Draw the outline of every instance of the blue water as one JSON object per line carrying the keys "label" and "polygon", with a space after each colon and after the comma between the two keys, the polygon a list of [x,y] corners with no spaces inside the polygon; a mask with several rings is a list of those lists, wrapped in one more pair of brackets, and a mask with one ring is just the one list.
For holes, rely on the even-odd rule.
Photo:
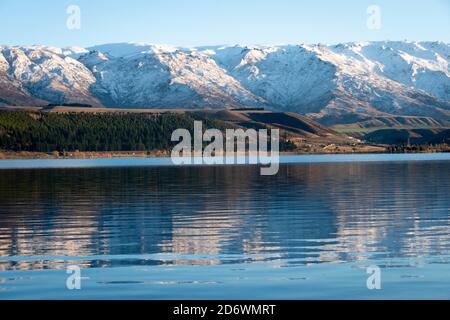
{"label": "blue water", "polygon": [[[0,160],[0,169],[23,169],[68,168],[86,168],[109,167],[130,167],[153,166],[173,166],[172,158],[105,158],[103,159],[44,159],[10,160]],[[398,161],[425,161],[450,160],[450,153],[426,153],[422,154],[341,154],[331,155],[327,154],[319,155],[295,155],[279,156],[280,163],[286,164],[293,163],[297,164],[306,163],[331,163],[354,162],[375,162]],[[246,159],[247,164],[249,158],[242,157]],[[276,161],[274,157],[272,161]]]}
{"label": "blue water", "polygon": [[[170,166],[170,159],[26,160],[0,162],[0,205],[0,299],[383,299],[450,299],[450,154],[427,154],[420,155],[284,156],[277,176],[261,176],[258,166],[178,167]],[[82,279],[80,291],[66,288],[67,266],[80,266]],[[368,290],[367,283],[367,266],[378,266],[381,271],[381,290]]]}

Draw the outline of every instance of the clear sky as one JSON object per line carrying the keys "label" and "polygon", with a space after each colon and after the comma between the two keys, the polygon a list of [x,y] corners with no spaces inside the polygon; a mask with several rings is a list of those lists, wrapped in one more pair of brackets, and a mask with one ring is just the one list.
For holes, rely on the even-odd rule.
{"label": "clear sky", "polygon": [[[0,0],[0,44],[14,45],[39,44],[58,46],[88,46],[98,44],[117,42],[143,42],[184,46],[231,44],[248,44],[317,43],[332,44],[342,42],[372,40],[435,40],[450,42],[450,0],[313,0],[307,1],[295,0],[118,0]],[[68,5],[78,5],[81,11],[80,29],[69,30],[66,23],[69,16],[66,12]],[[369,16],[367,9],[371,4],[380,7],[381,29],[369,29],[366,23]]]}

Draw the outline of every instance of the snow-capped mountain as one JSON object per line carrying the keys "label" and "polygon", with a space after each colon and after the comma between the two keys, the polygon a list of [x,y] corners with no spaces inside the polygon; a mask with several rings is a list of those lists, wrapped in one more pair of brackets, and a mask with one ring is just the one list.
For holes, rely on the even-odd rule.
{"label": "snow-capped mountain", "polygon": [[381,42],[351,43],[335,45],[237,46],[182,48],[160,45],[138,44],[112,44],[86,48],[58,48],[39,46],[17,47],[0,47],[0,104],[41,105],[48,103],[76,103],[120,107],[177,108],[211,108],[264,107],[275,110],[292,111],[309,115],[327,123],[340,121],[360,115],[382,116],[386,115],[429,116],[442,120],[450,120],[450,45],[439,42]]}

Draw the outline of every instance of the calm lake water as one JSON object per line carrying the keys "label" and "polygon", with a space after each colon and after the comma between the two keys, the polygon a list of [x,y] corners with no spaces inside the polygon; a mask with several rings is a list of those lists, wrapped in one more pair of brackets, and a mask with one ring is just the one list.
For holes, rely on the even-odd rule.
{"label": "calm lake water", "polygon": [[[64,160],[0,161],[0,230],[0,299],[382,299],[450,299],[450,154],[428,155],[313,156],[284,158],[278,176],[261,176],[258,166],[200,167],[172,167],[165,159]],[[67,266],[81,266],[81,290],[67,290]],[[381,271],[381,290],[368,290],[368,266],[378,266]]]}

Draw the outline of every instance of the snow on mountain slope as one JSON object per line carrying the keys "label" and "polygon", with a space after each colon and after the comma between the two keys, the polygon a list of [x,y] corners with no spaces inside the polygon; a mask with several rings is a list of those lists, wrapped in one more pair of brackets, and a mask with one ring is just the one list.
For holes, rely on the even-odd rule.
{"label": "snow on mountain slope", "polygon": [[249,106],[261,106],[276,110],[293,111],[312,116],[318,119],[345,118],[357,114],[380,116],[387,115],[401,115],[430,116],[441,119],[450,119],[450,48],[448,44],[437,42],[387,42],[348,43],[331,46],[319,45],[255,46],[218,46],[191,48],[180,48],[164,45],[122,43],[97,46],[89,48],[55,48],[39,46],[27,47],[0,47],[0,103],[21,103],[28,98],[31,104],[37,104],[41,101],[58,103],[77,102],[97,105],[131,107],[227,108]]}
{"label": "snow on mountain slope", "polygon": [[[448,118],[449,103],[450,77],[448,70],[448,55],[443,58],[444,47],[440,46],[440,53],[430,52],[425,55],[423,50],[418,50],[418,43],[385,43],[346,44],[335,46],[309,45],[270,47],[227,47],[204,51],[226,69],[248,89],[272,103],[276,108],[303,113],[319,118],[332,115],[339,116],[343,114],[366,113],[377,115],[395,114],[410,115],[425,115]],[[380,49],[396,52],[384,60],[379,54]],[[418,51],[417,57],[411,55]]]}
{"label": "snow on mountain slope", "polygon": [[230,76],[210,58],[196,52],[187,52],[159,46],[141,47],[134,52],[127,47],[119,51],[105,50],[109,57],[98,51],[92,51],[88,54],[80,57],[80,61],[90,68],[97,81],[93,88],[93,93],[98,95],[106,105],[111,105],[129,107],[174,107],[185,108],[200,107],[222,108],[226,106],[237,107],[254,104],[263,103],[264,101],[243,88],[240,83]]}
{"label": "snow on mountain slope", "polygon": [[[448,96],[440,97],[414,84],[414,68],[407,68],[395,58],[382,60],[381,55],[374,55],[380,60],[371,59],[361,53],[367,48],[368,44],[353,44],[349,53],[345,45],[330,47],[317,46],[313,49],[321,60],[337,65],[337,70],[334,81],[337,85],[337,90],[334,91],[335,97],[330,105],[321,110],[321,115],[328,114],[328,107],[341,112],[346,108],[352,113],[390,114],[403,115],[428,116],[448,118],[450,105]],[[433,76],[432,62],[428,62],[427,73],[429,77],[427,84],[431,88],[442,86],[447,92],[450,87],[450,77],[444,74],[444,78]],[[381,50],[385,50],[385,42],[381,46]],[[379,44],[375,50],[379,51]],[[386,70],[395,70],[390,73]],[[446,67],[448,72],[448,64]]]}
{"label": "snow on mountain slope", "polygon": [[90,92],[90,86],[96,82],[90,71],[83,64],[72,58],[66,56],[61,52],[52,48],[38,47],[16,47],[0,48],[2,55],[7,62],[9,67],[6,71],[6,76],[2,77],[3,81],[13,84],[19,82],[24,92],[37,99],[58,103],[67,103],[74,102],[99,104],[99,102]]}
{"label": "snow on mountain slope", "polygon": [[16,80],[8,78],[9,63],[0,50],[0,105],[6,105],[10,104],[21,105],[31,104],[32,105],[45,103],[43,101],[34,98],[23,89],[20,82]]}
{"label": "snow on mountain slope", "polygon": [[234,47],[218,49],[214,53],[206,52],[222,66],[246,88],[255,94],[270,102],[273,108],[294,111],[302,110],[302,113],[317,112],[331,100],[331,92],[337,86],[333,81],[337,68],[332,64],[319,59],[308,47],[302,46],[268,47]]}
{"label": "snow on mountain slope", "polygon": [[365,63],[371,71],[387,78],[406,85],[412,87],[423,90],[445,100],[450,100],[450,72],[448,62],[450,58],[450,51],[449,47],[439,46],[439,43],[396,42],[381,42],[377,43],[348,44],[332,47],[331,50],[339,54],[352,57]]}

